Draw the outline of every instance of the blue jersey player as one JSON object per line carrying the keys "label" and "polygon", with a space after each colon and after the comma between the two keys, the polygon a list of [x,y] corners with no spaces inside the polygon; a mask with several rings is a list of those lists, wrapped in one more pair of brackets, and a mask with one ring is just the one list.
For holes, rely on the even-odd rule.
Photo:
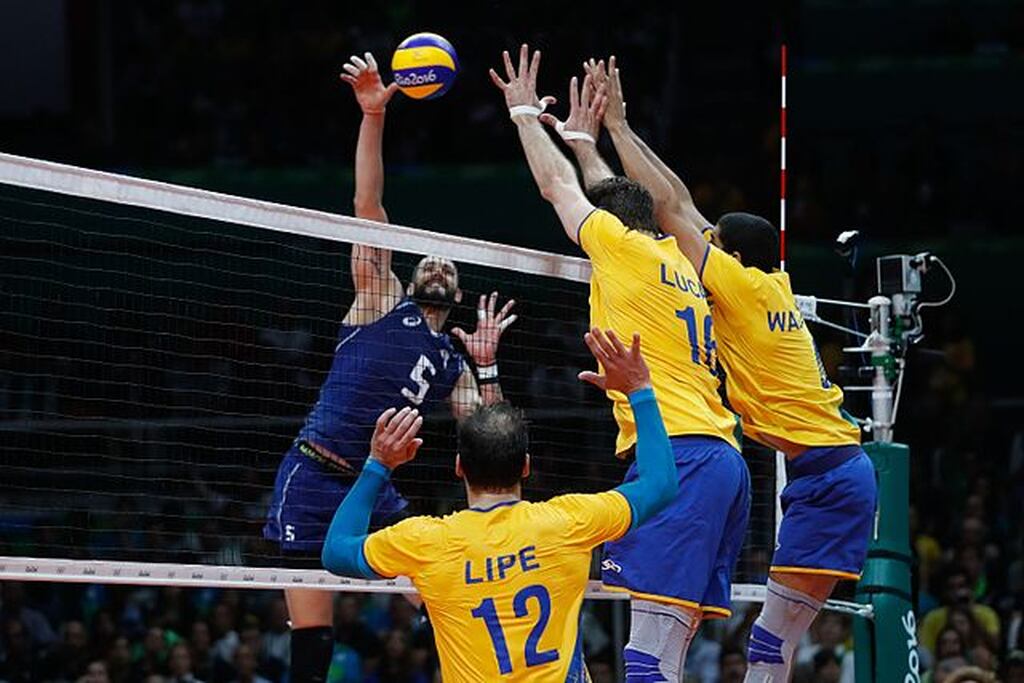
{"label": "blue jersey player", "polygon": [[[430,255],[419,262],[406,289],[392,272],[390,250],[353,244],[351,263],[356,296],[340,328],[333,362],[318,399],[299,434],[280,464],[263,536],[279,543],[282,551],[319,558],[328,526],[367,458],[377,417],[389,408],[417,408],[422,414],[446,400],[457,418],[469,414],[479,405],[501,401],[495,354],[501,334],[517,317],[511,314],[512,300],[496,313],[497,292],[479,299],[477,331],[471,335],[456,327],[453,331],[476,363],[479,382],[442,330],[452,306],[461,301],[457,268],[450,260]],[[387,222],[387,215],[381,203],[383,191],[382,143],[385,107],[398,86],[383,86],[374,58],[367,52],[364,59],[353,56],[340,77],[351,85],[363,113],[357,146],[355,170],[355,210],[358,217]],[[285,593],[291,622],[292,682],[324,681],[333,652],[332,594],[311,589],[287,589]],[[390,483],[376,497],[372,522],[379,524],[400,514],[406,503]]]}

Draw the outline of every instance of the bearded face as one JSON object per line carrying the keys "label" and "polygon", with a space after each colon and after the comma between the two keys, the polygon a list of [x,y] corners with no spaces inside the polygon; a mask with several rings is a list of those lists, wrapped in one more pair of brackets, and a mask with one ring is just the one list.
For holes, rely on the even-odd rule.
{"label": "bearded face", "polygon": [[427,307],[448,310],[456,304],[461,297],[461,292],[458,287],[458,274],[454,263],[449,260],[438,257],[428,256],[421,260],[414,271],[410,286],[412,299],[418,304]]}

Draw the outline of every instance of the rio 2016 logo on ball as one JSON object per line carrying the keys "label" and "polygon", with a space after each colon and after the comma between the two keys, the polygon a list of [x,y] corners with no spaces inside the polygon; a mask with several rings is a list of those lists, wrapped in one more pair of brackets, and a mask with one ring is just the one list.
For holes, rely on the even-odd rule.
{"label": "rio 2016 logo on ball", "polygon": [[455,50],[445,38],[433,33],[416,33],[403,41],[394,52],[391,64],[395,81],[404,94],[414,99],[431,99],[439,97],[449,90],[454,82],[458,69],[458,62]]}

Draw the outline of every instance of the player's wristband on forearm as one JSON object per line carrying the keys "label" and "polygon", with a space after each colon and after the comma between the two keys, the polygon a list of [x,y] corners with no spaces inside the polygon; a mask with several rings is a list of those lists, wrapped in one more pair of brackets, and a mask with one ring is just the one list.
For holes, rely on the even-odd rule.
{"label": "player's wristband on forearm", "polygon": [[582,131],[568,130],[565,126],[565,122],[561,121],[558,121],[555,126],[556,131],[565,142],[578,141],[585,141],[592,144],[596,144],[596,141],[594,137],[588,133]]}
{"label": "player's wristband on forearm", "polygon": [[509,117],[513,118],[520,115],[527,115],[535,118],[540,116],[546,107],[546,103],[541,107],[537,107],[530,105],[520,105],[509,107]]}
{"label": "player's wristband on forearm", "polygon": [[495,362],[487,365],[477,366],[477,374],[478,384],[481,385],[494,384],[499,382],[498,366],[497,362]]}
{"label": "player's wristband on forearm", "polygon": [[390,479],[391,469],[389,468],[379,460],[372,455],[369,455],[364,464],[363,471],[369,474],[381,477],[385,480]]}
{"label": "player's wristband on forearm", "polygon": [[652,402],[656,400],[653,388],[651,387],[644,387],[628,394],[628,398],[632,407],[642,403],[648,402]]}

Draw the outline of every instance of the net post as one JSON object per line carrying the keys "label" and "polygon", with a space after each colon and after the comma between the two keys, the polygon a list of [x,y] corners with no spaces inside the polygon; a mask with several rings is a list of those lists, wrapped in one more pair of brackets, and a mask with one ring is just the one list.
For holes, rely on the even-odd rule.
{"label": "net post", "polygon": [[864,449],[873,462],[878,477],[879,497],[873,537],[862,577],[856,588],[857,603],[871,605],[874,619],[856,617],[854,625],[856,679],[858,683],[869,683],[873,681],[920,681],[919,657],[917,649],[917,625],[911,590],[911,557],[909,539],[909,447],[902,444],[877,441],[865,444]]}
{"label": "net post", "polygon": [[860,351],[870,351],[873,372],[872,393],[872,432],[875,440],[863,447],[874,466],[878,482],[878,497],[874,531],[862,577],[856,588],[856,602],[872,606],[873,619],[856,618],[854,627],[856,680],[860,683],[875,681],[920,681],[920,663],[917,648],[917,625],[911,590],[911,557],[909,532],[909,446],[893,443],[893,397],[892,386],[896,373],[890,328],[891,302],[886,296],[874,296],[869,301],[871,316],[871,333]]}

